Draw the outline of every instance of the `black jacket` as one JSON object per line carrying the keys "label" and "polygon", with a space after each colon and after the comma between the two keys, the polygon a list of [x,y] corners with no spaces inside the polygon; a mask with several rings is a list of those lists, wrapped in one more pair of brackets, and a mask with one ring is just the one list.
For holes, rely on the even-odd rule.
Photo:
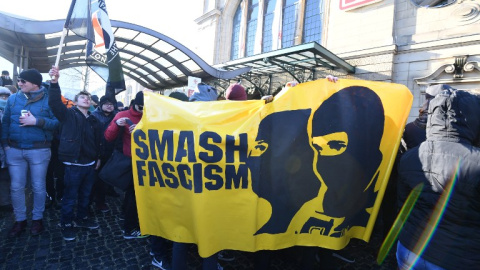
{"label": "black jacket", "polygon": [[81,164],[87,164],[100,158],[101,152],[102,127],[100,122],[88,112],[88,118],[77,108],[73,107],[69,109],[61,102],[61,92],[58,83],[51,83],[49,91],[49,104],[54,114],[61,123],[60,138],[60,143],[58,151],[59,161]]}
{"label": "black jacket", "polygon": [[115,116],[117,112],[118,111],[114,111],[108,115],[105,115],[103,111],[102,110],[102,104],[98,104],[100,105],[92,112],[92,116],[96,118],[100,123],[102,127],[102,157],[101,155],[102,164],[106,164],[105,163],[111,155],[112,154],[115,147],[115,142],[108,142],[103,135],[104,132],[112,120]]}
{"label": "black jacket", "polygon": [[[480,262],[480,149],[472,145],[478,140],[480,129],[480,104],[478,98],[464,91],[446,91],[431,101],[427,125],[427,140],[404,154],[401,159],[398,170],[399,174],[399,184],[398,193],[401,200],[405,201],[411,190],[419,184],[424,184],[421,192],[401,232],[399,239],[402,244],[411,251],[418,252],[414,247],[427,244],[421,258],[446,269],[479,269]],[[438,224],[432,223],[431,216],[434,211],[435,206],[444,206],[444,210],[440,209],[441,217]],[[434,230],[431,239],[421,237],[422,233],[431,229]],[[447,196],[448,200],[442,205],[441,196]],[[452,184],[453,190],[447,187]]]}

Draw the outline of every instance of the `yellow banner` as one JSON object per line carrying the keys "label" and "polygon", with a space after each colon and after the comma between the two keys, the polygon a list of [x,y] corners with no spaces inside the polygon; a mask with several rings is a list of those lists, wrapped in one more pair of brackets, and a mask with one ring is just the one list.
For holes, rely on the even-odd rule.
{"label": "yellow banner", "polygon": [[132,157],[138,212],[142,233],[161,236],[177,242],[196,243],[201,256],[205,257],[224,249],[248,251],[280,249],[296,245],[325,247],[331,249],[343,249],[351,238],[369,240],[411,106],[413,97],[406,87],[398,84],[342,79],[335,83],[323,79],[300,84],[278,94],[272,104],[257,100],[251,101],[184,102],[151,93],[145,93],[145,108],[142,120],[137,126],[132,137]]}

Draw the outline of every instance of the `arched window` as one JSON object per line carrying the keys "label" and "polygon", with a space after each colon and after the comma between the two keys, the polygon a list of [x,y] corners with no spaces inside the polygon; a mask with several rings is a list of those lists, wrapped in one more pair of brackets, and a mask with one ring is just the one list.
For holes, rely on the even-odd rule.
{"label": "arched window", "polygon": [[262,38],[263,43],[262,46],[262,52],[268,52],[272,50],[272,30],[273,24],[274,14],[276,3],[276,1],[282,1],[280,0],[266,0],[264,10],[265,10],[264,15],[263,29]]}
{"label": "arched window", "polygon": [[303,43],[306,43],[314,41],[321,44],[322,30],[322,26],[324,11],[324,5],[323,0],[306,0],[305,7],[305,11],[303,31]]}
{"label": "arched window", "polygon": [[239,5],[235,13],[233,20],[232,43],[231,41],[231,60],[238,59],[239,55],[240,34],[241,18],[242,11],[241,6],[242,5]]}
{"label": "arched window", "polygon": [[284,0],[283,14],[282,23],[282,48],[290,47],[294,45],[295,33],[296,24],[297,16],[297,8],[299,0]]}
{"label": "arched window", "polygon": [[248,6],[248,10],[246,40],[246,56],[250,56],[254,54],[254,48],[258,17],[258,0],[249,0]]}

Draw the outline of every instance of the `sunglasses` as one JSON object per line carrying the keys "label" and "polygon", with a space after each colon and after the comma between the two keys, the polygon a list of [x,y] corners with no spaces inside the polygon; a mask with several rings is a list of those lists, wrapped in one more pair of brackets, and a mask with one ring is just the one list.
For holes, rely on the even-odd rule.
{"label": "sunglasses", "polygon": [[143,110],[144,106],[142,105],[137,105],[139,109],[139,110]]}
{"label": "sunglasses", "polygon": [[21,83],[20,82],[23,84],[25,84],[27,81],[23,79],[17,79],[17,83]]}

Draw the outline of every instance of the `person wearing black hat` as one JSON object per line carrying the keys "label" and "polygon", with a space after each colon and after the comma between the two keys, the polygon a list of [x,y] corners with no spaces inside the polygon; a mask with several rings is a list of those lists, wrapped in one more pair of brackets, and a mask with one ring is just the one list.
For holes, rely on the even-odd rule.
{"label": "person wearing black hat", "polygon": [[92,112],[98,107],[100,102],[98,97],[97,95],[93,95],[91,96],[92,102],[91,106],[89,110]]}
{"label": "person wearing black hat", "polygon": [[[116,140],[117,136],[121,136],[123,144],[123,154],[126,156],[131,157],[131,135],[136,125],[141,119],[143,115],[144,96],[142,92],[138,92],[135,97],[134,104],[129,110],[118,112],[107,128],[104,134],[105,138],[108,142],[112,142]],[[133,182],[133,171],[131,176],[132,176],[131,184],[125,192],[124,205],[125,218],[124,223],[124,239],[144,238],[148,235],[142,235],[140,231]]]}
{"label": "person wearing black hat", "polygon": [[9,75],[9,72],[5,70],[3,71],[2,72],[2,73],[0,77],[0,86],[11,85],[13,84],[13,82]]}
{"label": "person wearing black hat", "polygon": [[48,104],[48,95],[46,90],[42,85],[42,75],[35,69],[29,69],[21,72],[18,78],[19,91],[8,98],[2,124],[2,141],[7,157],[7,163],[11,178],[11,197],[16,221],[8,236],[15,237],[19,235],[27,228],[27,217],[25,201],[25,190],[27,179],[27,172],[30,172],[30,179],[33,192],[33,202],[31,234],[36,235],[42,233],[44,229],[42,220],[45,207],[46,193],[46,174],[51,154],[51,143],[53,135],[59,124]]}
{"label": "person wearing black hat", "polygon": [[124,110],[124,106],[123,102],[119,101],[117,101],[117,107],[118,111],[123,111]]}
{"label": "person wearing black hat", "polygon": [[[102,136],[102,146],[101,167],[97,171],[96,177],[96,181],[92,190],[92,199],[94,199],[90,201],[95,201],[95,205],[96,209],[104,213],[110,211],[108,207],[105,202],[105,197],[107,193],[107,189],[112,191],[109,191],[115,193],[112,186],[109,185],[103,181],[98,177],[98,173],[106,163],[113,152],[115,144],[109,142],[105,140],[104,136]],[[114,96],[106,95],[100,98],[98,106],[92,114],[101,123],[102,127],[102,135],[106,129],[115,116],[117,112],[115,111],[114,106],[116,104],[116,100]]]}

